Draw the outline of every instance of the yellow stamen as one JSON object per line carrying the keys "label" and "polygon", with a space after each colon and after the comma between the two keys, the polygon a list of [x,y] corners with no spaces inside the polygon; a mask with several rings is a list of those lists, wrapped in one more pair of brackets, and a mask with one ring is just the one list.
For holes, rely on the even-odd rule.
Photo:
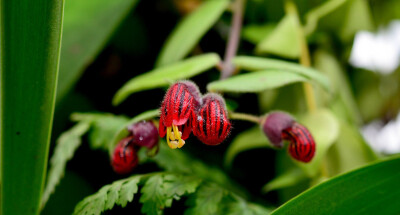
{"label": "yellow stamen", "polygon": [[185,141],[181,138],[182,136],[182,132],[178,130],[178,126],[174,125],[173,124],[171,129],[171,127],[167,127],[167,140],[168,146],[172,149],[181,148],[185,143]]}
{"label": "yellow stamen", "polygon": [[171,127],[167,127],[167,142],[168,146],[172,149],[176,149],[177,148],[177,144],[175,142],[177,141],[170,141],[171,136],[172,138],[171,131]]}

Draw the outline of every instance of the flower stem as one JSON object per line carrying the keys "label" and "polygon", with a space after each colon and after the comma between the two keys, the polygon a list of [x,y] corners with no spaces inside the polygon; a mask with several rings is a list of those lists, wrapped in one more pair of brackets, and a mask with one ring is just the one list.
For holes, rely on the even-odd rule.
{"label": "flower stem", "polygon": [[239,42],[242,25],[243,14],[244,8],[245,0],[236,0],[234,4],[232,23],[230,30],[227,47],[225,51],[224,61],[222,64],[222,71],[220,79],[225,79],[231,76],[233,73],[235,69],[233,65],[232,64],[232,60],[236,54]]}
{"label": "flower stem", "polygon": [[[300,43],[300,48],[301,52],[300,57],[300,64],[306,67],[311,67],[311,63],[309,51],[303,27],[300,21],[296,6],[291,0],[290,0],[286,2],[285,7],[287,13],[295,16],[298,28],[298,39]],[[303,83],[303,87],[305,95],[306,101],[307,106],[309,111],[314,111],[318,108],[317,107],[314,91],[313,86],[309,83]]]}
{"label": "flower stem", "polygon": [[258,116],[248,114],[244,113],[241,113],[229,112],[229,115],[230,119],[237,120],[249,121],[257,124],[261,124],[262,118]]}

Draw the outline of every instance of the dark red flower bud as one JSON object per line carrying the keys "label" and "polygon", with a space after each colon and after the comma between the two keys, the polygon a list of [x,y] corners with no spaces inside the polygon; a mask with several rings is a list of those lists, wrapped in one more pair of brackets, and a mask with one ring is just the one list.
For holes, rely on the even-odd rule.
{"label": "dark red flower bud", "polygon": [[306,127],[296,122],[289,114],[282,112],[273,112],[268,114],[265,120],[262,124],[262,129],[270,141],[273,145],[279,148],[283,148],[283,140],[286,140],[290,142],[289,145],[288,150],[291,156],[295,159],[303,162],[307,162],[311,161],[315,153],[315,142],[311,134]]}
{"label": "dark red flower bud", "polygon": [[159,141],[158,137],[158,133],[157,129],[153,123],[148,121],[143,121],[141,122],[135,123],[129,126],[128,127],[129,133],[130,131],[133,136],[133,143],[138,146],[145,147],[149,149],[153,148],[158,142]]}
{"label": "dark red flower bud", "polygon": [[189,81],[178,81],[169,88],[162,102],[160,119],[159,128],[159,133],[161,137],[167,136],[167,142],[170,148],[181,148],[185,144],[184,140],[188,138],[192,130],[192,121],[202,102],[201,99],[201,95],[197,87],[193,82]]}
{"label": "dark red flower bud", "polygon": [[193,127],[193,131],[194,135],[198,137],[199,140],[208,145],[217,145],[221,143],[229,135],[231,127],[231,123],[227,117],[227,113],[226,106],[224,99],[219,95],[214,93],[209,93],[203,97],[203,104],[200,109],[197,117],[194,123]]}
{"label": "dark red flower bud", "polygon": [[313,138],[307,128],[302,125],[298,123],[294,123],[292,127],[285,129],[282,136],[285,140],[289,140],[290,142],[289,147],[288,149],[291,156],[295,159],[306,163],[311,161],[314,156],[315,152],[315,146],[316,148],[315,142]]}
{"label": "dark red flower bud", "polygon": [[132,144],[133,138],[134,137],[130,136],[121,140],[116,147],[113,154],[112,159],[112,164],[111,162],[114,171],[119,174],[126,174],[130,172],[137,166],[138,162],[138,156]]}
{"label": "dark red flower bud", "polygon": [[262,129],[270,141],[274,146],[279,148],[283,148],[282,134],[283,130],[284,130],[292,126],[295,121],[289,114],[283,112],[277,111],[276,112],[272,112],[268,114],[265,120],[262,124]]}

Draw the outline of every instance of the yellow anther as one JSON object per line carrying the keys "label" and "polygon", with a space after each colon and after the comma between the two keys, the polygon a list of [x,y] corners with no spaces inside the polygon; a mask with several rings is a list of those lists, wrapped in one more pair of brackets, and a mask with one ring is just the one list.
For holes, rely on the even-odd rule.
{"label": "yellow anther", "polygon": [[179,140],[180,142],[181,138],[181,132],[179,131],[177,126],[175,125],[171,126],[173,127],[173,131],[175,135],[175,138]]}

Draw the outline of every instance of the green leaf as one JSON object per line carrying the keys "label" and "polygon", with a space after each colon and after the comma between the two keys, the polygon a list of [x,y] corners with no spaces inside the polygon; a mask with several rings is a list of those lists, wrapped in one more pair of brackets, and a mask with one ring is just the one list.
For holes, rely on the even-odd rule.
{"label": "green leaf", "polygon": [[304,27],[304,30],[306,34],[310,34],[314,32],[316,30],[318,23],[319,19],[323,17],[332,12],[340,7],[345,3],[346,3],[346,0],[332,0],[324,3],[319,6],[318,7],[311,10],[305,15],[306,23]]}
{"label": "green leaf", "polygon": [[281,175],[277,176],[266,184],[263,186],[262,191],[266,193],[271,191],[288,187],[293,186],[307,179],[307,177],[304,172],[301,169],[297,168],[292,168],[286,172]]}
{"label": "green leaf", "polygon": [[100,215],[102,212],[112,208],[116,204],[125,207],[127,203],[132,201],[134,196],[138,191],[138,184],[142,176],[138,175],[139,176],[133,176],[129,178],[116,181],[109,185],[103,187],[96,193],[92,195],[87,197],[77,204],[75,209],[74,214],[78,215],[82,214],[83,215],[89,214],[94,215]]}
{"label": "green leaf", "polygon": [[287,14],[278,24],[274,31],[265,38],[259,43],[257,44],[256,48],[256,52],[260,54],[266,53],[278,55],[283,57],[290,58],[294,59],[300,57],[300,46],[299,28],[298,24],[297,19],[294,14]]}
{"label": "green leaf", "polygon": [[57,141],[57,144],[54,150],[54,153],[50,161],[50,167],[48,175],[47,180],[46,186],[42,198],[42,208],[43,208],[50,196],[54,191],[56,186],[57,186],[64,175],[66,164],[72,157],[77,148],[81,145],[81,137],[88,131],[90,127],[89,123],[84,121],[77,124],[69,130],[65,132],[61,135]]}
{"label": "green leaf", "polygon": [[331,89],[330,80],[326,76],[322,74],[318,71],[314,69],[309,67],[305,67],[299,64],[289,62],[281,60],[260,57],[246,56],[238,56],[233,59],[234,65],[239,68],[250,71],[269,70],[276,70],[296,73],[301,75],[318,83],[328,91]]}
{"label": "green leaf", "polygon": [[212,0],[208,0],[203,2],[201,6],[199,7],[193,12],[184,18],[177,26],[170,35],[164,44],[156,63],[156,67],[160,67],[172,63],[176,62],[184,58],[194,47],[198,43],[201,38],[217,21],[229,4],[229,0],[222,0],[216,1]]}
{"label": "green leaf", "polygon": [[191,215],[218,214],[219,209],[222,205],[221,203],[222,199],[227,193],[225,190],[215,184],[209,183],[207,183],[202,185],[196,193],[188,199],[188,204],[192,207],[185,211],[185,215]]}
{"label": "green leaf", "polygon": [[179,197],[184,195],[185,194],[190,194],[195,192],[197,187],[198,187],[202,180],[198,178],[193,176],[173,175],[166,175],[164,178],[165,183],[164,184],[164,188],[165,186],[167,196],[172,197],[173,197],[179,201]]}
{"label": "green leaf", "polygon": [[57,100],[62,99],[70,89],[78,80],[84,70],[99,53],[120,23],[127,15],[138,1],[136,0],[115,0],[111,1],[105,0],[68,0],[65,10],[62,40],[62,46],[60,64],[60,69],[59,80],[57,88]]}
{"label": "green leaf", "polygon": [[246,40],[252,43],[256,44],[260,42],[265,38],[269,36],[273,31],[275,29],[276,25],[272,24],[257,25],[251,24],[243,27],[242,33],[242,37]]}
{"label": "green leaf", "polygon": [[225,159],[224,163],[226,167],[231,167],[234,159],[238,154],[244,151],[253,149],[257,148],[268,147],[273,147],[261,130],[258,126],[243,132],[236,137],[235,138],[229,146],[225,155]]}
{"label": "green leaf", "polygon": [[340,33],[341,38],[346,41],[350,41],[356,33],[362,30],[372,31],[374,29],[374,25],[370,7],[368,1],[362,0],[353,0],[349,1],[347,11]]}
{"label": "green leaf", "polygon": [[331,179],[305,192],[283,205],[272,213],[275,215],[284,214],[308,214],[395,214],[399,212],[399,205],[394,203],[400,201],[400,173],[398,169],[400,165],[399,157],[373,164]]}
{"label": "green leaf", "polygon": [[214,92],[230,92],[249,93],[264,92],[262,91],[278,88],[290,84],[298,82],[308,82],[307,78],[303,76],[296,73],[283,71],[267,70],[269,71],[261,71],[243,74],[234,76],[224,80],[215,81],[208,84],[207,87],[208,90]]}
{"label": "green leaf", "polygon": [[105,115],[105,116],[100,117],[93,121],[89,135],[89,140],[90,144],[93,149],[102,148],[100,149],[108,150],[113,139],[115,134],[120,130],[122,129],[126,129],[126,125],[128,121],[127,117],[109,115]]}
{"label": "green leaf", "polygon": [[123,101],[131,94],[141,91],[151,89],[167,86],[173,82],[173,81],[192,77],[212,68],[217,65],[220,61],[219,55],[212,53],[209,54],[205,54],[190,58],[170,65],[158,68],[139,76],[135,77],[126,83],[116,94],[113,99],[113,104],[116,105],[120,104]]}
{"label": "green leaf", "polygon": [[47,165],[49,145],[53,118],[60,52],[63,11],[64,1],[56,0],[20,0],[16,1],[0,0],[0,7],[0,58],[0,137],[1,191],[0,214],[21,214],[26,215],[39,213],[41,198]]}
{"label": "green leaf", "polygon": [[245,202],[247,201],[241,200],[239,201],[235,201],[229,204],[228,207],[227,215],[266,215],[270,214],[272,210],[256,204]]}
{"label": "green leaf", "polygon": [[307,163],[303,163],[295,161],[296,164],[302,168],[309,177],[315,177],[319,171],[323,161],[327,152],[334,142],[338,139],[339,133],[339,123],[334,115],[329,110],[325,109],[321,109],[304,115],[298,119],[300,123],[307,127],[311,133],[315,141],[316,145],[316,151],[314,157],[311,162]]}

